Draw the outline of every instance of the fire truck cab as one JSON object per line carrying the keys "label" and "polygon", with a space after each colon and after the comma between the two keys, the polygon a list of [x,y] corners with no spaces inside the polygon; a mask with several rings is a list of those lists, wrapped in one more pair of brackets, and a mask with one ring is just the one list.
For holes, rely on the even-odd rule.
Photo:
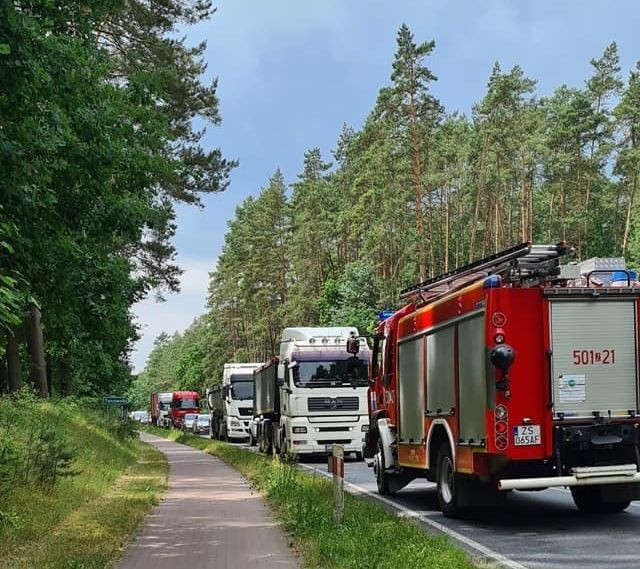
{"label": "fire truck cab", "polygon": [[373,468],[380,494],[393,493],[419,476],[436,482],[438,502],[445,515],[458,516],[471,507],[493,504],[511,490],[536,490],[552,487],[569,487],[578,509],[588,512],[612,512],[624,510],[632,500],[640,498],[639,447],[638,360],[640,289],[631,271],[575,268],[564,274],[558,260],[571,250],[566,244],[536,245],[524,243],[404,290],[400,297],[411,302],[382,321],[376,329],[369,400],[370,426],[363,451]]}

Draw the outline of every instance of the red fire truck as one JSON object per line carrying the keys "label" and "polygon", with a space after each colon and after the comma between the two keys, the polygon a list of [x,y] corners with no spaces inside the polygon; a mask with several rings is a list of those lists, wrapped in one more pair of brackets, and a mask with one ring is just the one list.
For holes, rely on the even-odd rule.
{"label": "red fire truck", "polygon": [[192,391],[174,391],[172,394],[171,409],[170,407],[171,426],[175,428],[181,428],[184,417],[187,413],[199,413],[199,393]]}
{"label": "red fire truck", "polygon": [[363,450],[375,473],[380,494],[394,493],[419,476],[436,482],[439,506],[447,516],[458,516],[471,507],[493,504],[511,490],[536,490],[552,487],[569,487],[578,509],[588,512],[613,512],[625,510],[631,500],[640,498],[638,372],[640,289],[628,276],[622,286],[602,286],[603,280],[589,273],[583,280],[562,277],[559,259],[571,249],[565,245],[533,245],[524,243],[404,290],[400,296],[410,303],[381,322],[376,330],[369,401],[370,427]]}

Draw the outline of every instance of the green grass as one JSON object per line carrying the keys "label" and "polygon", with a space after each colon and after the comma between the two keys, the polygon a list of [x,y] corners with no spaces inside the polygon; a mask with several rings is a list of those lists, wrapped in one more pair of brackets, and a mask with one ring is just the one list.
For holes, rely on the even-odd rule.
{"label": "green grass", "polygon": [[[111,567],[121,554],[124,547],[144,517],[166,489],[168,468],[162,454],[137,440],[120,438],[106,426],[99,412],[88,412],[82,406],[64,403],[32,402],[29,408],[55,429],[56,434],[67,442],[74,456],[68,472],[47,489],[31,482],[5,488],[0,510],[5,522],[0,524],[0,568],[13,569],[21,568],[82,569]],[[1,402],[0,411],[17,412],[7,400]]]}
{"label": "green grass", "polygon": [[200,449],[217,456],[237,469],[267,498],[276,512],[282,525],[293,537],[295,549],[302,555],[307,568],[345,569],[349,568],[406,569],[431,567],[453,569],[472,569],[474,565],[465,553],[454,545],[448,538],[426,534],[416,522],[400,518],[374,502],[346,494],[345,499],[345,516],[342,525],[335,525],[332,520],[332,485],[325,477],[304,472],[294,466],[220,442],[184,434],[175,430],[169,431],[149,427],[150,432]]}

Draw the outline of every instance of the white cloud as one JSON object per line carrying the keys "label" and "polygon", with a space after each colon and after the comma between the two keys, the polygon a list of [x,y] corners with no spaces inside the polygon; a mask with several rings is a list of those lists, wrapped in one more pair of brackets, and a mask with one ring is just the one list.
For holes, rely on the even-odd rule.
{"label": "white cloud", "polygon": [[176,331],[181,332],[187,328],[196,317],[204,313],[209,280],[209,272],[213,270],[216,263],[216,259],[195,259],[179,256],[177,261],[184,271],[181,280],[181,293],[167,295],[165,302],[157,302],[152,295],[132,308],[140,328],[141,339],[137,343],[132,354],[134,373],[138,373],[143,370],[147,358],[153,346],[153,342],[158,335],[164,331],[171,334]]}

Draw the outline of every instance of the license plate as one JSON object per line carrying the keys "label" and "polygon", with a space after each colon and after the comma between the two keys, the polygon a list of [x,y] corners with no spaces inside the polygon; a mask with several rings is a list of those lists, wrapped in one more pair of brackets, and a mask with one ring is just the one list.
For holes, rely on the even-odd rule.
{"label": "license plate", "polygon": [[514,427],[514,446],[520,446],[537,445],[541,444],[541,434],[540,425],[521,425]]}

